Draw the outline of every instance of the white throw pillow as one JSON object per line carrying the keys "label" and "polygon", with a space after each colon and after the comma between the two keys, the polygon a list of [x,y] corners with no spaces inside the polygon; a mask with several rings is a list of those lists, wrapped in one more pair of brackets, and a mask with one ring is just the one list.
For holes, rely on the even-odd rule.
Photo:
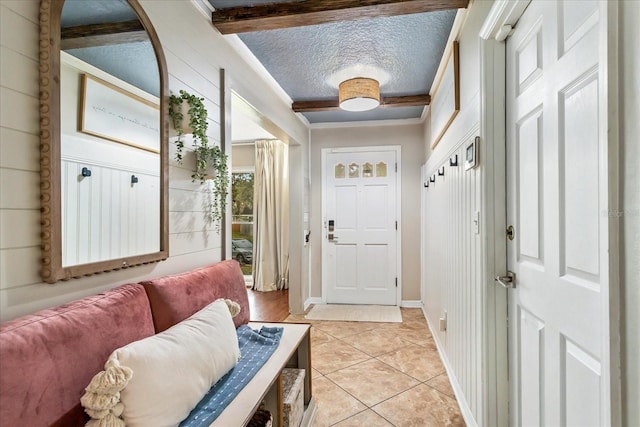
{"label": "white throw pillow", "polygon": [[240,353],[236,332],[229,309],[223,299],[214,302],[187,319],[159,334],[134,342],[114,351],[109,359],[117,359],[120,365],[128,367],[133,371],[133,375],[125,389],[121,391],[121,401],[124,405],[123,417],[128,427],[149,427],[175,426],[185,419],[210,388],[236,364],[240,357]]}

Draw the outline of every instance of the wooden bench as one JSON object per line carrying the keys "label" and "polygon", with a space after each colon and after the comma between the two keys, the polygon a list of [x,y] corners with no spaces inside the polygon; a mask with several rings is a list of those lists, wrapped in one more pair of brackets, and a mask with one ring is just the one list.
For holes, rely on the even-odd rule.
{"label": "wooden bench", "polygon": [[213,427],[246,426],[260,405],[264,400],[266,409],[270,411],[273,416],[273,427],[283,427],[283,389],[281,372],[285,368],[305,369],[304,394],[305,412],[301,426],[310,426],[315,415],[316,407],[312,392],[311,369],[310,332],[311,325],[307,324],[283,323],[256,323],[252,322],[248,325],[254,329],[259,329],[263,326],[284,328],[282,338],[277,349],[265,364],[211,425]]}

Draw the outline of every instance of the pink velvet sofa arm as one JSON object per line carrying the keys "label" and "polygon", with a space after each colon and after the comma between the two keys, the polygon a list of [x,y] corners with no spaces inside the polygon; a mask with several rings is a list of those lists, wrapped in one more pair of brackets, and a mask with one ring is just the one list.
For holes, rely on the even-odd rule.
{"label": "pink velvet sofa arm", "polygon": [[250,317],[248,297],[243,275],[238,262],[234,260],[227,260],[208,266],[177,275],[167,276],[154,280],[141,282],[147,293],[151,306],[156,332],[161,332],[194,314],[218,298],[230,299],[239,303],[241,310],[239,314],[233,318],[236,327],[248,323]]}

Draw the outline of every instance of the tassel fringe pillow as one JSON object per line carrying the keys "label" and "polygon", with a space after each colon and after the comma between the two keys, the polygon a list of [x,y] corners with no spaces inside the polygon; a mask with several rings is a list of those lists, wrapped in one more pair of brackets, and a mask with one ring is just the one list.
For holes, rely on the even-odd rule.
{"label": "tassel fringe pillow", "polygon": [[214,384],[235,366],[240,357],[240,352],[232,314],[239,312],[239,305],[233,301],[219,299],[180,323],[156,335],[134,342],[114,351],[105,365],[105,370],[94,377],[81,400],[86,412],[93,418],[87,425],[93,427],[124,427],[151,426],[177,426],[190,412]]}

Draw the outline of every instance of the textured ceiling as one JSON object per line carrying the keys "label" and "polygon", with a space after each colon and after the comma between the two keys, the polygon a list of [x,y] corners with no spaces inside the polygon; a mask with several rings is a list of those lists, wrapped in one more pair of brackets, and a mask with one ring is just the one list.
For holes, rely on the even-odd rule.
{"label": "textured ceiling", "polygon": [[[150,41],[132,43],[65,50],[70,54],[155,96],[159,96],[159,76],[156,57]],[[66,0],[63,9],[61,24],[63,28],[82,25],[105,23],[123,22],[138,19],[137,15],[130,7],[125,0]],[[256,139],[273,139],[273,135],[263,128],[262,118],[242,99],[233,93],[232,100],[232,141],[237,142],[252,141]]]}
{"label": "textured ceiling", "polygon": [[[337,98],[337,87],[341,81],[355,77],[372,77],[380,82],[382,96],[416,95],[429,92],[456,14],[456,10],[376,18],[239,34],[241,39],[294,102],[299,101]],[[131,43],[133,44],[72,50],[68,52],[154,95],[158,95],[159,82],[156,59],[150,43]],[[117,22],[135,19],[136,15],[124,0],[66,0],[63,12],[62,27],[107,22]],[[422,115],[423,107],[391,107],[362,112],[335,111],[303,113],[311,123],[418,118]],[[208,0],[216,8],[232,7],[270,3],[275,0]],[[185,8],[191,4],[185,1]]]}
{"label": "textured ceiling", "polygon": [[133,11],[125,0],[66,0],[63,7],[63,12],[61,22],[62,27],[105,23],[122,22],[137,19],[137,14]]}
{"label": "textured ceiling", "polygon": [[[66,52],[102,70],[155,96],[159,96],[160,82],[156,56],[150,41],[67,50]],[[64,4],[62,14],[61,24],[63,28],[81,25],[121,22],[139,19],[137,15],[130,7],[125,0],[67,0]]]}
{"label": "textured ceiling", "polygon": [[[337,98],[339,83],[352,77],[371,77],[380,81],[381,96],[417,95],[429,92],[443,53],[457,10],[366,19],[284,29],[244,33],[238,35],[288,95],[295,101]],[[389,107],[358,113],[338,111],[303,113],[311,123],[416,118],[421,116],[423,107]],[[273,0],[234,1],[230,0],[208,0],[215,8],[272,3]]]}
{"label": "textured ceiling", "polygon": [[160,81],[156,56],[150,41],[145,41],[125,44],[66,50],[66,52],[140,89],[157,97],[160,95]]}

